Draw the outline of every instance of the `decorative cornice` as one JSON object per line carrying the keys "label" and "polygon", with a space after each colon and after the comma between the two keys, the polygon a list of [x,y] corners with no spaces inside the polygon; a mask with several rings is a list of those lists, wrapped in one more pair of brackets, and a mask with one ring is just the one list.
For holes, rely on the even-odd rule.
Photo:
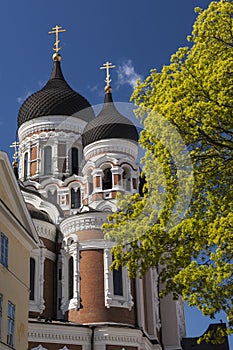
{"label": "decorative cornice", "polygon": [[45,116],[47,117],[42,117],[31,120],[21,125],[18,132],[20,143],[29,135],[36,133],[47,132],[48,130],[65,131],[72,132],[75,134],[81,134],[86,124],[86,122],[80,119],[79,118],[79,122],[77,122],[77,117],[57,116]]}
{"label": "decorative cornice", "polygon": [[[89,345],[91,338],[91,328],[83,326],[74,325],[66,324],[60,324],[46,323],[43,321],[34,323],[29,321],[29,342],[33,342],[60,343],[61,347],[66,344],[68,348],[70,344],[81,345]],[[116,325],[110,327],[106,325],[101,326],[95,325],[96,327],[94,337],[94,343],[97,345],[102,345],[106,344],[117,345],[119,344],[127,346],[139,346],[142,342],[147,344],[146,349],[156,349],[160,350],[161,348],[159,345],[155,347],[145,338],[140,330],[132,328],[126,327],[125,328],[119,327],[116,323]],[[60,331],[62,326],[62,332]]]}
{"label": "decorative cornice", "polygon": [[29,327],[28,325],[29,331],[28,338],[29,342],[39,342],[37,343],[44,342],[52,343],[71,344],[86,344],[90,342],[91,335],[90,330],[83,327],[74,327],[67,325],[63,325],[61,332],[61,326],[50,324],[46,324],[45,322],[41,322],[36,324],[31,324],[29,320]]}
{"label": "decorative cornice", "polygon": [[80,231],[86,230],[101,229],[101,227],[106,220],[109,213],[105,212],[106,213],[96,212],[86,212],[88,213],[83,213],[79,215],[70,217],[62,221],[60,225],[60,228],[64,236]]}
{"label": "decorative cornice", "polygon": [[79,250],[83,250],[100,249],[110,249],[114,246],[114,242],[108,241],[104,239],[98,239],[96,240],[92,240],[88,241],[80,242],[79,246]]}
{"label": "decorative cornice", "polygon": [[84,148],[84,154],[85,158],[87,161],[96,156],[107,153],[118,153],[122,154],[123,153],[128,155],[126,156],[130,156],[135,160],[136,160],[138,153],[138,146],[134,142],[126,140],[112,139],[106,139],[104,140],[100,140],[93,143],[89,145]]}
{"label": "decorative cornice", "polygon": [[39,236],[47,239],[54,242],[56,238],[56,228],[53,224],[46,222],[40,221],[42,220],[33,219],[33,221],[35,225],[36,230]]}

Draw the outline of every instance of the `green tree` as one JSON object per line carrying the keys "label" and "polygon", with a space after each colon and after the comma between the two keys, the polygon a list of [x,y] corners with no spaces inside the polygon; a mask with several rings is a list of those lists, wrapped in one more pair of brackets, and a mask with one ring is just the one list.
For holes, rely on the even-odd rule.
{"label": "green tree", "polygon": [[164,293],[172,292],[175,298],[181,294],[190,306],[196,306],[205,315],[213,317],[220,311],[224,311],[228,320],[228,333],[233,332],[233,143],[233,1],[229,0],[211,1],[207,10],[195,9],[198,14],[193,29],[192,35],[188,37],[189,47],[180,48],[171,58],[169,65],[162,68],[161,73],[153,69],[144,82],[139,82],[131,98],[138,107],[136,113],[143,123],[143,130],[140,136],[140,145],[145,149],[145,155],[142,160],[144,174],[147,180],[143,198],[138,195],[118,197],[118,211],[109,217],[108,223],[104,225],[105,234],[117,243],[113,250],[115,258],[113,265],[116,269],[121,264],[127,266],[132,278],[138,273],[142,275],[151,267],[157,267],[160,272],[160,280],[165,284]]}

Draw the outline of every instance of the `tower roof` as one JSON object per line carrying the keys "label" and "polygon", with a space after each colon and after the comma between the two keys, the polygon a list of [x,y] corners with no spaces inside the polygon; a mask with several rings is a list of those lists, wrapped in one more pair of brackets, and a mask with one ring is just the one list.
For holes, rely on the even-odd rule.
{"label": "tower roof", "polygon": [[87,124],[83,132],[82,139],[83,145],[84,147],[96,141],[104,139],[117,138],[122,139],[126,139],[138,142],[138,135],[137,130],[135,126],[131,121],[121,114],[117,110],[113,102],[110,85],[108,90],[106,89],[105,99],[103,107],[101,111],[98,116]]}
{"label": "tower roof", "polygon": [[44,87],[27,98],[21,107],[18,114],[18,127],[20,127],[23,123],[38,117],[52,115],[59,115],[72,116],[78,112],[82,111],[78,117],[88,122],[94,118],[94,113],[89,102],[82,96],[71,88],[65,80],[61,69],[60,60],[54,60],[54,64],[51,76],[50,78]]}

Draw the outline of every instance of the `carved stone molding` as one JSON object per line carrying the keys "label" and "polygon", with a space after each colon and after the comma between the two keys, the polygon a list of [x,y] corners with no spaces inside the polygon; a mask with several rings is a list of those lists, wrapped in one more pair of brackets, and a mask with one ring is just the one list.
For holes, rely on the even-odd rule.
{"label": "carved stone molding", "polygon": [[60,225],[61,230],[65,237],[73,233],[84,230],[101,229],[101,227],[106,220],[109,213],[105,212],[106,213],[92,212],[88,212],[86,213],[82,213],[81,215],[70,217],[62,221]]}
{"label": "carved stone molding", "polygon": [[134,142],[126,140],[121,140],[119,143],[119,139],[107,139],[105,140],[100,140],[93,143],[89,145],[84,148],[84,154],[85,158],[87,161],[96,156],[107,153],[114,153],[127,154],[127,156],[131,156],[134,160],[136,160],[138,152],[138,146]]}
{"label": "carved stone molding", "polygon": [[33,222],[34,220],[35,227],[37,232],[39,236],[47,239],[54,242],[56,238],[56,229],[55,225],[51,224],[47,222],[44,222],[40,220],[34,219]]}

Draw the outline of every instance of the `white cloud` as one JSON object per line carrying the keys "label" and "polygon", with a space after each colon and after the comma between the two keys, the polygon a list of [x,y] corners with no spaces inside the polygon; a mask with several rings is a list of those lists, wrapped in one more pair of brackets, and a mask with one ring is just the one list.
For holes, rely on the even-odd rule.
{"label": "white cloud", "polygon": [[118,89],[121,85],[125,85],[125,84],[129,85],[134,89],[136,82],[138,79],[142,79],[142,76],[135,71],[132,60],[128,59],[130,60],[125,61],[120,65],[118,66],[117,70],[118,78],[117,83],[117,87]]}
{"label": "white cloud", "polygon": [[26,99],[28,97],[33,94],[29,91],[23,96],[21,96],[17,97],[16,101],[20,104],[22,104]]}
{"label": "white cloud", "polygon": [[88,89],[92,92],[94,92],[98,90],[99,88],[97,84],[93,86],[90,86],[89,84]]}
{"label": "white cloud", "polygon": [[38,85],[41,89],[42,88],[46,85],[47,81],[45,80],[42,80],[38,81]]}
{"label": "white cloud", "polygon": [[103,86],[102,88],[97,84],[95,85],[88,85],[88,89],[94,94],[99,97],[103,97],[104,95],[104,90]]}
{"label": "white cloud", "polygon": [[[33,94],[31,91],[27,91],[29,92],[25,93],[25,95],[17,97],[16,100],[19,104],[22,104],[27,98]],[[39,80],[37,83],[37,84],[39,88],[40,89],[44,87],[47,82],[48,81],[43,80]],[[36,87],[34,92],[38,91],[38,87],[37,89]]]}

